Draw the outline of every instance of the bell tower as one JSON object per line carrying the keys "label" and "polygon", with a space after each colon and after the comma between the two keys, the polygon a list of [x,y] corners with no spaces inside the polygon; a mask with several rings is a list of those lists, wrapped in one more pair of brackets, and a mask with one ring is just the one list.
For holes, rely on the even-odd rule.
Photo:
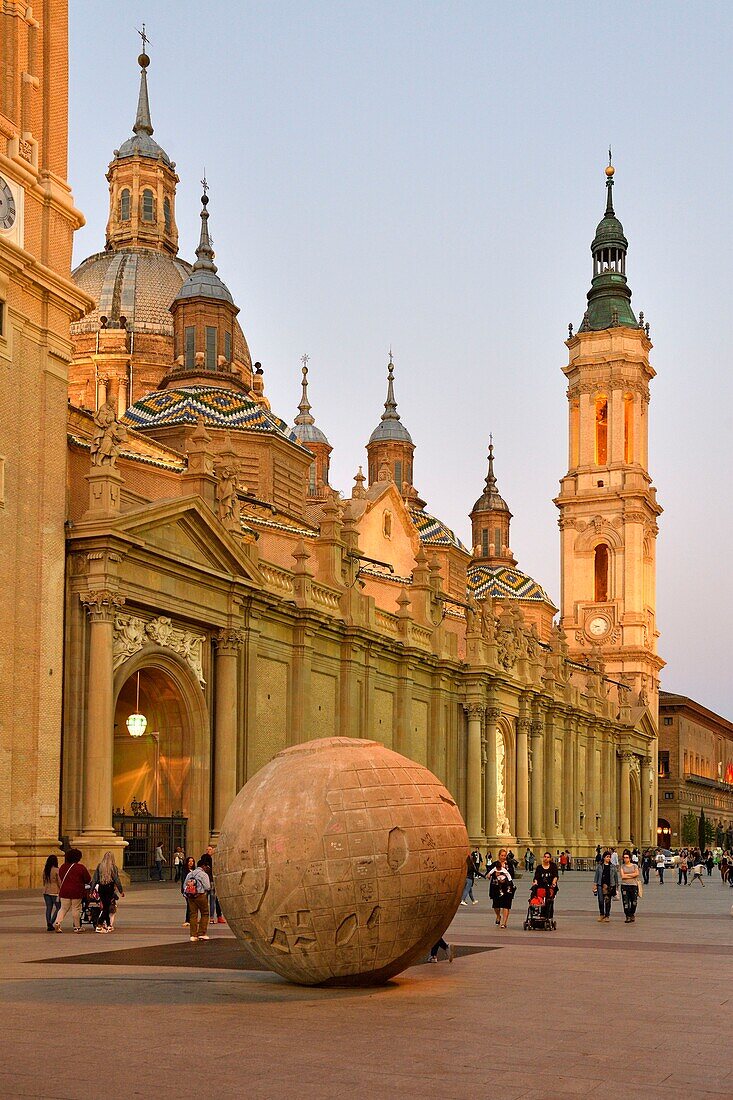
{"label": "bell tower", "polygon": [[613,207],[614,168],[610,160],[606,172],[606,209],[592,243],[593,273],[586,311],[578,333],[569,328],[569,363],[563,370],[568,382],[569,422],[568,472],[561,480],[557,504],[561,537],[561,624],[567,635],[571,656],[582,659],[590,654],[591,646],[600,646],[607,673],[632,689],[631,703],[647,705],[656,723],[658,708],[658,674],[664,662],[657,656],[655,549],[660,509],[648,470],[648,438],[649,384],[656,374],[648,359],[652,346],[642,313],[636,318],[631,307],[631,293],[626,277],[627,240]]}

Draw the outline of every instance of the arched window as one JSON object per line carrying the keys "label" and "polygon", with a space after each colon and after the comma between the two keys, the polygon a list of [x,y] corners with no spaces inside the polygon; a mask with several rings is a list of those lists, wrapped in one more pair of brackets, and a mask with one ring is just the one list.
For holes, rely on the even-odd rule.
{"label": "arched window", "polygon": [[483,557],[489,557],[489,533],[487,528],[483,528],[481,531],[481,553]]}
{"label": "arched window", "polygon": [[606,465],[608,458],[608,409],[606,397],[597,397],[595,404],[595,459],[597,465]]}
{"label": "arched window", "polygon": [[633,460],[633,395],[628,393],[624,395],[624,459],[625,463],[631,463]]}
{"label": "arched window", "polygon": [[207,326],[205,331],[206,345],[206,357],[205,361],[207,370],[212,371],[217,370],[217,328],[213,326]]}
{"label": "arched window", "polygon": [[150,222],[154,222],[154,198],[153,191],[149,189],[145,189],[142,194],[142,217],[143,221]]}
{"label": "arched window", "polygon": [[602,543],[595,548],[594,561],[594,572],[595,602],[604,602],[608,600],[609,549],[607,545]]}
{"label": "arched window", "polygon": [[313,495],[315,493],[316,485],[316,462],[312,461],[309,467],[308,476],[308,488],[309,494]]}
{"label": "arched window", "polygon": [[165,231],[170,233],[171,229],[171,207],[169,198],[165,197],[163,205],[164,219]]}
{"label": "arched window", "polygon": [[494,531],[494,552],[495,556],[501,556],[503,549],[502,543],[503,543],[501,528],[497,527]]}
{"label": "arched window", "polygon": [[124,188],[121,193],[120,198],[120,217],[122,221],[129,221],[130,219],[131,204],[130,199],[130,189]]}

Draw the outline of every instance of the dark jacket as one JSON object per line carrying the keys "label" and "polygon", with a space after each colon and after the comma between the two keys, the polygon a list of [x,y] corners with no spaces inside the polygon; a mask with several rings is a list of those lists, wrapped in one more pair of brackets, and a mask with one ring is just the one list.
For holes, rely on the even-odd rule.
{"label": "dark jacket", "polygon": [[[618,891],[619,885],[619,878],[618,869],[613,864],[609,864],[610,876],[610,886],[611,892]],[[604,863],[602,862],[596,866],[594,877],[594,885],[597,889],[601,885]]]}

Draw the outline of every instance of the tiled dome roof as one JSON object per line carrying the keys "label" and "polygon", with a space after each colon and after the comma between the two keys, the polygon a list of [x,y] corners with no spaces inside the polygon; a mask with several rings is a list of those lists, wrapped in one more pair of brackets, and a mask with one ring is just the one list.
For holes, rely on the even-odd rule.
{"label": "tiled dome roof", "polygon": [[173,319],[169,308],[191,271],[191,265],[162,251],[139,248],[121,251],[106,251],[88,257],[71,273],[75,283],[97,302],[96,307],[71,326],[72,335],[98,330],[102,315],[116,322],[122,315],[132,331],[173,336]]}
{"label": "tiled dome roof", "polygon": [[122,419],[124,423],[139,430],[184,424],[197,424],[201,415],[207,427],[263,432],[273,434],[295,443],[294,436],[285,423],[262,405],[237,391],[211,386],[193,386],[189,388],[158,390],[146,395],[130,406]]}
{"label": "tiled dome roof", "polygon": [[517,599],[544,602],[554,607],[551,599],[538,583],[518,569],[507,566],[493,566],[476,565],[468,567],[467,576],[467,591],[476,598],[507,599]]}
{"label": "tiled dome roof", "polygon": [[452,546],[467,553],[467,549],[452,531],[442,521],[420,509],[411,509],[410,515],[422,543],[434,546]]}

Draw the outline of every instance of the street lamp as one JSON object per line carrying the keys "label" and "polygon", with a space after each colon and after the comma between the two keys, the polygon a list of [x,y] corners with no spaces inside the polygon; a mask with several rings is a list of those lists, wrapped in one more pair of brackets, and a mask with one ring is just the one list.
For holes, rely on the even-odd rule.
{"label": "street lamp", "polygon": [[126,724],[129,734],[133,737],[140,737],[144,735],[147,725],[147,719],[143,714],[139,713],[139,699],[140,673],[138,670],[137,675],[136,712],[127,717]]}

